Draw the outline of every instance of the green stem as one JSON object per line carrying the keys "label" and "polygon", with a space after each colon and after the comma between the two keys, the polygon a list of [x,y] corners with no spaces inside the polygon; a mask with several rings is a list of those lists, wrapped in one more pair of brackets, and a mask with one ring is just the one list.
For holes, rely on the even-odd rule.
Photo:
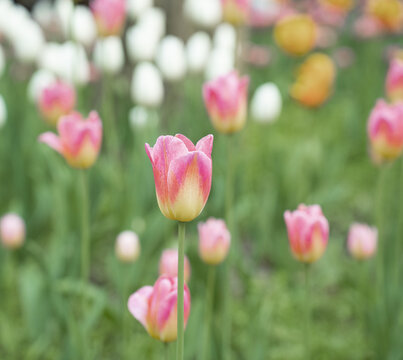
{"label": "green stem", "polygon": [[306,355],[306,359],[309,360],[311,359],[311,349],[310,336],[310,332],[311,324],[310,326],[311,318],[310,293],[309,289],[310,285],[309,276],[309,272],[310,264],[304,264],[304,268],[305,288],[305,305],[304,303],[305,311],[305,316],[306,314],[305,320],[304,339]]}
{"label": "green stem", "polygon": [[103,93],[103,109],[104,123],[106,127],[105,132],[108,136],[106,136],[107,146],[109,152],[113,155],[116,160],[119,156],[119,138],[116,126],[114,104],[114,99],[112,85],[112,78],[108,74],[104,74]]}
{"label": "green stem", "polygon": [[216,270],[215,266],[209,266],[208,273],[207,283],[206,302],[206,313],[205,318],[206,320],[204,341],[202,351],[202,359],[207,360],[211,351],[211,347],[209,346],[210,340],[210,334],[212,326],[213,300],[214,301],[215,277]]}
{"label": "green stem", "polygon": [[184,257],[185,235],[185,223],[179,221],[178,226],[178,240],[179,244],[178,251],[178,277],[177,300],[177,360],[183,360],[184,346]]}
{"label": "green stem", "polygon": [[80,174],[81,180],[81,200],[82,204],[81,225],[81,273],[83,285],[87,282],[89,277],[90,248],[89,218],[89,203],[88,192],[87,175],[86,170],[82,170]]}
{"label": "green stem", "polygon": [[165,342],[164,345],[164,360],[169,360],[169,343]]}

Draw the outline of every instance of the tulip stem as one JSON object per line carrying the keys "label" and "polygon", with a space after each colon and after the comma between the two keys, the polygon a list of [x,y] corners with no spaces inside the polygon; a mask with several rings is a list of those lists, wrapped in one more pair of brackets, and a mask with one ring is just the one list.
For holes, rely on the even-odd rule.
{"label": "tulip stem", "polygon": [[178,226],[178,276],[177,299],[177,360],[183,360],[184,346],[184,256],[185,234],[185,223],[179,221]]}
{"label": "tulip stem", "polygon": [[310,326],[311,319],[310,294],[309,288],[310,286],[309,276],[310,264],[306,263],[305,265],[304,263],[305,293],[305,304],[304,304],[306,315],[305,321],[304,338],[306,357],[307,360],[311,359],[311,351],[310,334],[310,330],[311,324]]}
{"label": "tulip stem", "polygon": [[211,348],[209,347],[210,339],[210,335],[212,327],[212,322],[213,304],[214,298],[215,280],[216,266],[210,265],[208,271],[207,283],[206,300],[206,313],[205,317],[206,321],[204,341],[202,351],[202,360],[206,360],[210,358],[209,354],[211,354]]}
{"label": "tulip stem", "polygon": [[165,360],[169,360],[169,345],[166,341],[164,344],[164,358]]}
{"label": "tulip stem", "polygon": [[82,205],[81,224],[81,269],[82,281],[84,285],[88,281],[89,273],[90,244],[89,223],[89,207],[88,190],[87,175],[86,170],[82,170],[80,174],[82,191],[81,198]]}
{"label": "tulip stem", "polygon": [[116,122],[114,106],[113,80],[108,74],[104,74],[103,93],[103,97],[104,114],[103,114],[105,126],[106,127],[105,132],[108,136],[106,136],[108,150],[117,160],[119,157],[119,139],[118,132],[116,126]]}

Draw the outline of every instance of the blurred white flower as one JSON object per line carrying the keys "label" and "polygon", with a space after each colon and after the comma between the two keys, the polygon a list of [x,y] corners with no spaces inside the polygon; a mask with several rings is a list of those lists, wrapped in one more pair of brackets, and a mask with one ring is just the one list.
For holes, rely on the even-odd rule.
{"label": "blurred white flower", "polygon": [[29,82],[28,87],[28,97],[32,102],[36,103],[38,99],[44,88],[45,88],[56,81],[56,77],[50,72],[44,69],[40,69],[35,72],[32,76]]}
{"label": "blurred white flower", "polygon": [[0,94],[0,128],[4,126],[6,122],[7,118],[7,111],[6,104],[3,97]]}
{"label": "blurred white flower", "polygon": [[202,72],[205,69],[211,48],[211,42],[210,38],[208,34],[204,32],[197,32],[191,36],[188,40],[186,50],[187,55],[187,59],[189,71],[196,73]]}
{"label": "blurred white flower", "polygon": [[65,36],[69,38],[70,36],[71,22],[72,14],[74,9],[74,5],[73,1],[69,0],[56,0],[55,7],[56,13],[58,17],[62,30]]}
{"label": "blurred white flower", "polygon": [[91,11],[85,6],[79,5],[74,8],[71,30],[72,28],[72,36],[74,40],[86,46],[90,46],[95,41],[97,34],[97,30],[94,18]]}
{"label": "blurred white flower", "polygon": [[2,47],[0,44],[0,78],[3,74],[5,69],[6,63],[4,52]]}
{"label": "blurred white flower", "polygon": [[145,11],[153,6],[153,0],[127,0],[127,10],[129,17],[133,20],[137,19],[140,15],[144,13]]}
{"label": "blurred white flower", "polygon": [[275,121],[281,113],[282,105],[282,99],[281,94],[277,86],[273,83],[265,83],[257,88],[252,98],[251,103],[251,112],[253,119],[259,122],[263,122],[267,123]]}
{"label": "blurred white flower", "polygon": [[157,53],[156,62],[164,78],[169,81],[177,81],[183,78],[186,72],[186,60],[185,49],[184,44],[182,40],[172,35],[167,35],[161,42],[158,49]]}
{"label": "blurred white flower", "polygon": [[97,67],[104,72],[110,74],[115,74],[119,72],[123,67],[124,63],[124,55],[122,42],[120,37],[116,36],[110,36],[105,38],[101,38],[97,40],[94,51],[94,61]]}
{"label": "blurred white flower", "polygon": [[154,59],[157,49],[160,38],[159,34],[152,28],[148,26],[136,25],[129,28],[126,34],[126,44],[129,56],[132,61],[149,61]]}
{"label": "blurred white flower", "polygon": [[227,23],[222,23],[216,28],[213,39],[214,45],[215,47],[220,48],[227,48],[234,51],[236,47],[236,33],[235,28],[231,25]]}
{"label": "blurred white flower", "polygon": [[184,4],[184,13],[192,23],[201,27],[206,28],[213,28],[219,24],[222,18],[222,9],[220,0],[186,0]]}
{"label": "blurred white flower", "polygon": [[222,75],[229,73],[230,71],[234,69],[235,62],[234,51],[227,48],[215,48],[211,53],[207,63],[205,74],[206,79],[210,80]]}
{"label": "blurred white flower", "polygon": [[138,128],[142,128],[146,126],[148,121],[149,114],[147,109],[141,106],[135,106],[130,110],[129,115],[129,122],[132,129],[135,130]]}
{"label": "blurred white flower", "polygon": [[49,28],[52,24],[54,20],[55,14],[54,8],[52,2],[48,0],[41,0],[37,2],[36,2],[33,7],[32,12],[33,17],[38,23],[40,25],[44,28]]}
{"label": "blurred white flower", "polygon": [[162,38],[165,34],[166,30],[166,15],[162,9],[152,7],[148,9],[139,17],[137,25],[143,27],[148,28],[149,33],[155,33],[158,38]]}
{"label": "blurred white flower", "polygon": [[45,43],[44,35],[39,25],[32,20],[21,23],[21,27],[13,34],[12,45],[17,58],[22,62],[27,63],[36,62],[42,50]]}
{"label": "blurred white flower", "polygon": [[7,39],[13,44],[14,37],[20,33],[21,29],[27,22],[32,21],[28,12],[24,7],[20,6],[8,1],[3,1],[5,2],[0,2],[0,32],[4,34]]}
{"label": "blurred white flower", "polygon": [[123,262],[128,263],[136,261],[140,254],[140,243],[137,234],[132,231],[122,231],[116,239],[115,248],[115,253],[118,259]]}
{"label": "blurred white flower", "polygon": [[143,62],[136,67],[133,74],[131,86],[131,95],[134,102],[140,105],[147,107],[156,107],[160,106],[163,100],[164,92],[163,84],[161,76],[157,68],[152,64],[148,62]]}

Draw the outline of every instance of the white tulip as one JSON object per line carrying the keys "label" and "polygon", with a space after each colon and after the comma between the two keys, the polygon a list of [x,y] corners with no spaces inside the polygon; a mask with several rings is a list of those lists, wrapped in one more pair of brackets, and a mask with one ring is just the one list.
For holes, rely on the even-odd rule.
{"label": "white tulip", "polygon": [[38,24],[33,21],[28,21],[23,23],[19,31],[14,34],[13,39],[13,47],[17,58],[21,61],[25,63],[29,63],[36,62],[42,51],[45,41],[43,33],[41,29]]}
{"label": "white tulip", "polygon": [[160,39],[158,34],[153,29],[148,26],[137,25],[129,28],[126,34],[126,44],[128,52],[130,58],[133,62],[140,61],[150,61],[154,59],[157,50],[158,44]]}
{"label": "white tulip", "polygon": [[222,75],[229,73],[230,71],[234,69],[235,61],[234,52],[226,48],[215,48],[211,53],[207,63],[205,74],[206,79],[210,80]]}
{"label": "white tulip", "polygon": [[184,6],[184,12],[191,22],[198,26],[205,28],[213,28],[219,24],[222,18],[222,9],[221,5],[220,0],[186,0]]}
{"label": "white tulip", "polygon": [[61,28],[65,36],[69,38],[70,37],[71,29],[71,22],[72,16],[74,9],[74,5],[73,1],[69,0],[56,0],[55,7],[56,13],[58,17]]}
{"label": "white tulip", "polygon": [[282,105],[282,99],[281,94],[277,86],[273,83],[265,83],[257,88],[255,92],[251,101],[251,112],[252,116],[256,121],[261,122],[269,123],[275,121],[281,113]]}
{"label": "white tulip", "polygon": [[162,9],[152,7],[148,9],[139,17],[137,26],[139,26],[148,28],[149,33],[154,33],[158,38],[162,38],[165,34],[166,30],[166,15]]}
{"label": "white tulip", "polygon": [[44,28],[49,28],[52,24],[54,20],[55,14],[56,16],[52,2],[48,0],[40,0],[34,4],[32,11],[33,18]]}
{"label": "white tulip", "polygon": [[149,113],[147,109],[141,106],[135,106],[130,110],[129,115],[129,122],[132,129],[135,130],[138,128],[143,128],[147,125],[149,117]]}
{"label": "white tulip", "polygon": [[137,19],[138,17],[142,15],[145,11],[153,6],[153,0],[127,0],[127,10],[129,17],[133,20]]}
{"label": "white tulip", "polygon": [[7,118],[7,111],[6,104],[3,97],[0,94],[0,128],[4,126],[6,122]]}
{"label": "white tulip", "polygon": [[122,231],[116,239],[115,248],[115,253],[118,259],[123,262],[128,263],[136,261],[140,254],[140,243],[137,234],[132,231]]}
{"label": "white tulip", "polygon": [[184,44],[182,40],[172,35],[167,35],[161,42],[158,49],[157,53],[156,62],[164,78],[169,81],[177,81],[183,78],[186,72],[186,60],[185,49]]}
{"label": "white tulip", "polygon": [[28,96],[31,101],[35,103],[37,102],[44,88],[45,88],[56,81],[56,77],[50,72],[44,69],[40,69],[35,72],[32,76],[29,82],[28,87]]}
{"label": "white tulip", "polygon": [[3,49],[0,44],[0,78],[3,74],[5,69],[6,63],[6,61]]}
{"label": "white tulip", "polygon": [[197,32],[191,36],[188,40],[186,49],[187,57],[188,67],[191,72],[197,73],[201,72],[205,69],[208,59],[211,48],[211,42],[210,38],[207,33],[203,32]]}
{"label": "white tulip", "polygon": [[235,28],[231,25],[227,23],[223,23],[218,26],[215,31],[213,39],[214,45],[215,47],[220,48],[227,48],[231,50],[235,50],[236,46],[236,32]]}
{"label": "white tulip", "polygon": [[72,36],[74,40],[86,46],[90,46],[95,41],[97,34],[97,30],[94,18],[91,11],[85,6],[79,5],[74,8],[71,30],[72,28]]}
{"label": "white tulip", "polygon": [[133,101],[138,104],[147,107],[156,107],[160,106],[163,100],[164,92],[163,84],[160,73],[156,67],[152,64],[148,62],[143,62],[136,67],[133,74],[131,86],[131,93]]}
{"label": "white tulip", "polygon": [[99,39],[97,40],[94,51],[94,61],[97,67],[106,73],[111,74],[115,74],[119,72],[123,67],[124,63],[124,55],[122,42],[120,37],[114,36],[110,36],[105,38]]}

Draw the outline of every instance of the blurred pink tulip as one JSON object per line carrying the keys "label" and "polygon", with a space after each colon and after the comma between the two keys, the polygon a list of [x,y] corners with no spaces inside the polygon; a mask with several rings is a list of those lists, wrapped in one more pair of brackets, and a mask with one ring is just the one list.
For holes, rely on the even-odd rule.
{"label": "blurred pink tulip", "polygon": [[[159,264],[159,274],[168,276],[173,277],[177,277],[178,269],[178,249],[168,249],[164,250],[161,256]],[[185,255],[184,262],[184,279],[187,283],[190,279],[191,272],[191,268],[190,263],[187,257]]]}
{"label": "blurred pink tulip", "polygon": [[122,31],[125,22],[126,14],[126,0],[93,0],[90,4],[91,9],[95,19],[97,26],[99,35],[104,37],[109,36],[120,35]]}
{"label": "blurred pink tulip", "polygon": [[378,100],[370,115],[368,123],[368,133],[371,145],[371,154],[375,162],[391,161],[398,157],[401,153],[403,149],[403,102],[391,104],[386,103],[384,100]]}
{"label": "blurred pink tulip", "polygon": [[378,237],[377,229],[369,226],[365,224],[360,224],[356,223],[351,225],[348,236],[347,243],[348,250],[351,255],[355,258],[359,260],[367,259],[371,257],[375,254],[377,246],[377,235]]}
{"label": "blurred pink tulip", "polygon": [[[170,342],[176,340],[177,336],[177,277],[161,276],[153,286],[145,286],[139,289],[138,291],[131,295],[128,301],[128,308],[131,313],[144,327],[151,337],[164,342]],[[190,292],[186,284],[184,286],[184,322],[185,328],[190,313],[191,301]]]}
{"label": "blurred pink tulip", "polygon": [[196,146],[187,138],[183,135],[179,134],[175,136],[160,136],[157,141],[154,147],[150,147],[149,144],[145,144],[146,152],[152,164],[154,176],[158,204],[163,215],[170,219],[185,222],[191,221],[199,215],[203,209],[207,201],[211,189],[212,171],[212,166],[211,153],[213,145],[213,136],[209,135],[199,140]]}
{"label": "blurred pink tulip", "polygon": [[212,265],[216,265],[224,261],[228,253],[230,247],[231,237],[230,233],[226,226],[224,220],[212,218],[210,218],[204,223],[198,223],[199,241],[199,253],[202,260],[206,263]]}
{"label": "blurred pink tulip", "polygon": [[25,224],[24,220],[18,215],[13,213],[10,213],[3,216],[0,221],[0,231],[1,241],[4,247],[11,249],[15,249],[20,248],[23,244],[25,240],[25,232],[26,234]]}
{"label": "blurred pink tulip", "polygon": [[70,85],[64,82],[58,81],[44,88],[39,96],[38,103],[39,108],[42,115],[47,122],[55,126],[61,116],[66,115],[73,111],[76,101],[76,96],[74,88]]}
{"label": "blurred pink tulip", "polygon": [[205,104],[211,120],[216,130],[222,133],[233,133],[242,129],[245,124],[247,116],[247,96],[249,81],[247,76],[240,78],[237,73],[234,71],[228,74],[217,78],[204,84],[203,89],[203,95]]}
{"label": "blurred pink tulip", "polygon": [[84,119],[81,114],[75,112],[60,119],[57,127],[59,136],[51,132],[47,132],[39,136],[39,141],[46,144],[61,154],[72,167],[76,168],[85,169],[91,167],[97,159],[100,150],[102,139],[102,123],[96,111],[92,111],[89,115],[88,119]]}
{"label": "blurred pink tulip", "polygon": [[386,79],[386,90],[388,97],[391,101],[403,101],[403,61],[399,59],[393,59],[390,64]]}
{"label": "blurred pink tulip", "polygon": [[284,217],[287,228],[291,250],[295,258],[302,262],[311,263],[319,259],[323,254],[327,245],[329,234],[329,224],[319,205],[306,206],[302,204],[293,212],[287,211],[284,213]]}
{"label": "blurred pink tulip", "polygon": [[382,25],[374,18],[368,15],[362,15],[355,20],[354,25],[354,31],[356,35],[357,36],[361,38],[370,38],[375,37],[381,34],[383,31]]}

